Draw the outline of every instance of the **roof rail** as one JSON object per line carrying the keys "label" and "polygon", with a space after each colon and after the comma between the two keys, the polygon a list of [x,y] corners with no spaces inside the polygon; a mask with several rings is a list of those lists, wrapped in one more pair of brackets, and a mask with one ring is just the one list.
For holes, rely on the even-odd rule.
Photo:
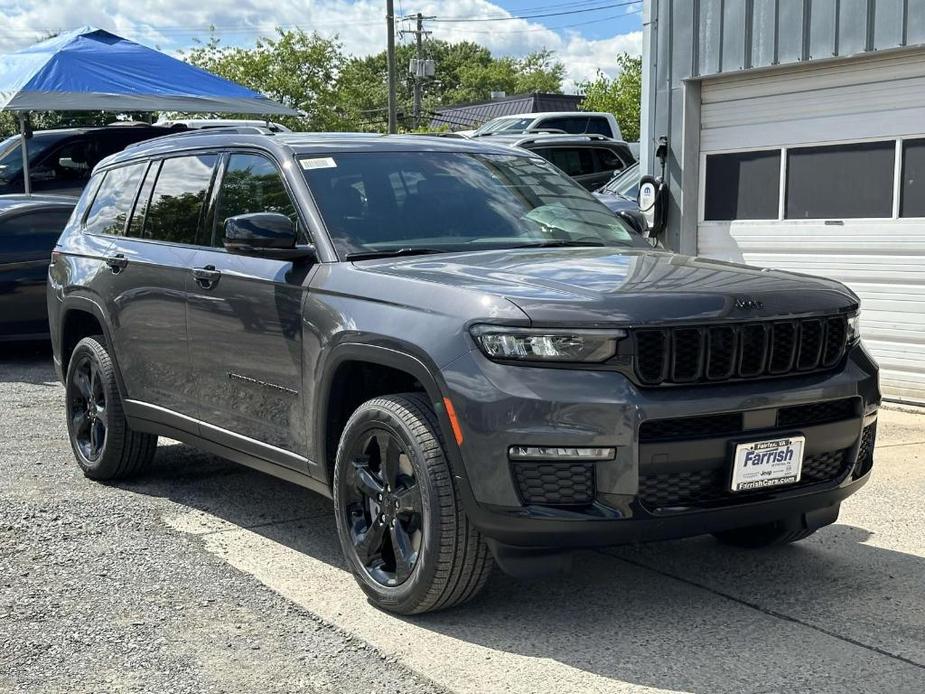
{"label": "roof rail", "polygon": [[515,142],[515,146],[519,146],[523,144],[541,141],[563,141],[567,140],[580,141],[597,141],[620,142],[604,135],[593,133],[581,133],[577,134],[561,133],[536,133],[536,134],[526,137],[520,139]]}
{"label": "roof rail", "polygon": [[126,151],[153,142],[160,142],[166,139],[193,136],[197,135],[201,136],[205,136],[213,134],[255,134],[271,136],[277,134],[269,128],[260,126],[219,126],[221,127],[198,128],[186,128],[154,138],[134,143],[124,148]]}

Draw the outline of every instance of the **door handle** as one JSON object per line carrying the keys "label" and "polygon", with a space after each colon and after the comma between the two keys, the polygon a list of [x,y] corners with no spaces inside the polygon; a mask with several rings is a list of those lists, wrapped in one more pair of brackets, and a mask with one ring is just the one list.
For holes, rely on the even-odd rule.
{"label": "door handle", "polygon": [[105,260],[106,265],[112,270],[113,274],[117,274],[123,270],[128,265],[129,261],[121,252],[112,256],[107,257]]}
{"label": "door handle", "polygon": [[193,268],[192,273],[198,285],[204,289],[213,289],[221,277],[221,272],[215,269],[215,265],[208,265],[202,268]]}

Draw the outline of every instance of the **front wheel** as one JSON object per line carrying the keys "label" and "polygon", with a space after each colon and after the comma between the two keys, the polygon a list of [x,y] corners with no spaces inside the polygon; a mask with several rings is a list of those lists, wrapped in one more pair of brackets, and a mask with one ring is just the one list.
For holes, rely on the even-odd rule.
{"label": "front wheel", "polygon": [[422,395],[411,393],[377,398],[362,404],[349,419],[341,438],[335,463],[334,496],[338,532],[344,554],[361,588],[377,607],[400,614],[415,614],[452,607],[473,598],[485,584],[493,563],[485,542],[464,513],[446,457],[433,408]]}

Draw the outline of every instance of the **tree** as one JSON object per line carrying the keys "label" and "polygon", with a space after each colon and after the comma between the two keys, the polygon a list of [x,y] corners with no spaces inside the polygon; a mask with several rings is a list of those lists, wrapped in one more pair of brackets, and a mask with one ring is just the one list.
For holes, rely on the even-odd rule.
{"label": "tree", "polygon": [[612,80],[599,70],[595,79],[577,83],[578,90],[586,96],[581,105],[581,110],[609,112],[614,114],[620,127],[623,137],[627,141],[635,141],[639,140],[640,123],[642,72],[642,57],[633,57],[626,53],[622,53],[616,58],[621,72]]}
{"label": "tree", "polygon": [[300,117],[281,117],[276,120],[296,130],[339,130],[345,128],[346,120],[339,104],[338,77],[347,60],[337,39],[327,39],[315,33],[310,34],[303,31],[278,29],[275,37],[258,39],[255,48],[225,47],[213,32],[207,42],[190,51],[185,57],[187,61],[208,71],[260,92],[272,99],[305,113]]}

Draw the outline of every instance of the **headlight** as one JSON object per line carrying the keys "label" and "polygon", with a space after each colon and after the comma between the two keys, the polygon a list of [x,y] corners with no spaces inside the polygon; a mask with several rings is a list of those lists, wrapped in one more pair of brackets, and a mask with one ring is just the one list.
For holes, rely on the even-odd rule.
{"label": "headlight", "polygon": [[509,328],[486,325],[472,327],[471,332],[482,352],[491,359],[539,362],[576,362],[597,363],[605,361],[614,356],[618,340],[626,336],[626,332],[619,330],[566,330]]}
{"label": "headlight", "polygon": [[849,345],[857,342],[860,338],[860,311],[856,313],[848,316],[847,327],[847,342]]}

